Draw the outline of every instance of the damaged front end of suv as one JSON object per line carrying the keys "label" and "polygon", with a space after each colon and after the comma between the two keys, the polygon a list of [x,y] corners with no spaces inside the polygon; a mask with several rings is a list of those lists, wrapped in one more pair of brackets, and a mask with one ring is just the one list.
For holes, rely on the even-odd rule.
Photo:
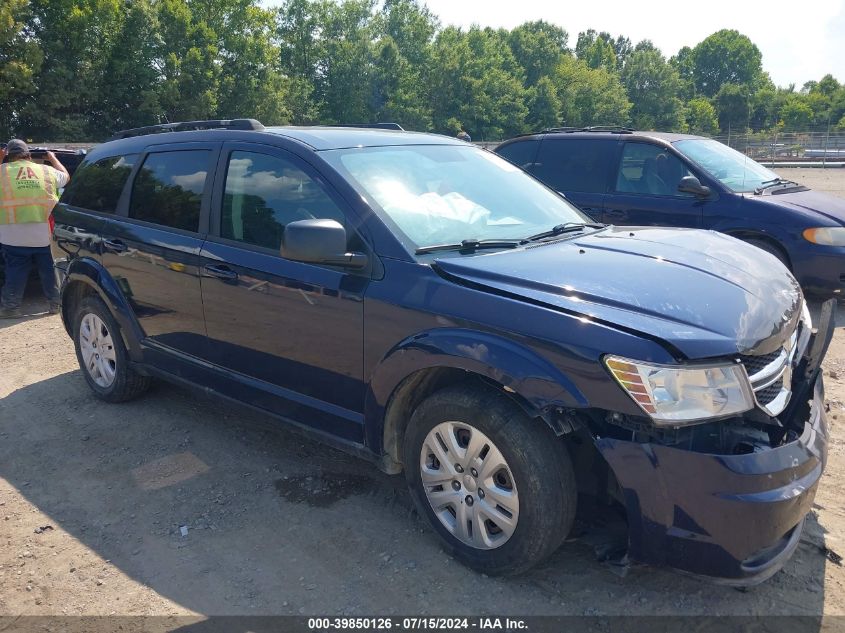
{"label": "damaged front end of suv", "polygon": [[774,349],[757,349],[719,363],[663,367],[607,355],[604,361],[608,371],[644,412],[642,417],[593,412],[588,416],[593,442],[611,469],[617,483],[616,494],[627,510],[630,559],[668,567],[743,587],[762,582],[779,570],[796,548],[826,461],[828,434],[820,365],[832,336],[835,304],[833,299],[823,305],[815,329],[805,302],[800,319],[786,327],[787,338]]}

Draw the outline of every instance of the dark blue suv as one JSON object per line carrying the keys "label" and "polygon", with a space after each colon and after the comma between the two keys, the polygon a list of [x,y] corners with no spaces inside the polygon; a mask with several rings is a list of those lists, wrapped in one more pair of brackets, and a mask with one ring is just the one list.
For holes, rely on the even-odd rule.
{"label": "dark blue suv", "polygon": [[153,377],[194,386],[249,405],[405,477],[417,507],[456,558],[486,573],[518,573],[559,548],[572,524],[580,492],[626,509],[631,558],[745,585],[763,580],[778,570],[796,548],[825,463],[828,437],[819,367],[830,340],[833,300],[814,326],[796,280],[766,254],[734,238],[712,232],[660,228],[625,229],[596,224],[559,195],[499,156],[449,137],[393,131],[337,128],[265,128],[253,120],[207,122],[209,129],[186,131],[175,125],[124,133],[91,151],[59,202],[54,249],[62,279],[63,318],[88,385],[103,400],[116,403],[142,394]]}
{"label": "dark blue suv", "polygon": [[709,229],[729,234],[769,252],[790,269],[806,292],[822,296],[839,296],[845,285],[845,200],[815,191],[783,178],[744,155],[715,140],[689,135],[653,132],[638,132],[622,128],[561,129],[518,137],[499,145],[495,151],[558,191],[600,222],[628,226],[668,226]]}

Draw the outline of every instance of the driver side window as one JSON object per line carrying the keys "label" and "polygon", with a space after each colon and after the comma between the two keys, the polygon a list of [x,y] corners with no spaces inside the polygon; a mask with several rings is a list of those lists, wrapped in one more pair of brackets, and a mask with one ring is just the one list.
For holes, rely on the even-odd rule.
{"label": "driver side window", "polygon": [[221,236],[230,239],[270,249],[279,252],[284,228],[290,222],[308,219],[332,219],[346,225],[344,214],[319,183],[315,181],[291,160],[265,154],[243,151],[234,151],[229,155],[221,219]]}
{"label": "driver side window", "polygon": [[657,196],[688,197],[693,194],[678,192],[678,184],[683,177],[692,175],[678,158],[664,148],[653,144],[628,142],[624,147],[616,183],[616,192],[634,193]]}

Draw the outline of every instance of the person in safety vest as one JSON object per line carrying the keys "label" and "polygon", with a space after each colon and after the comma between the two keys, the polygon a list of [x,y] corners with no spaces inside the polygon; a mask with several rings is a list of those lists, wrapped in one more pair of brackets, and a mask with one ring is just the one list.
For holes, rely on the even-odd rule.
{"label": "person in safety vest", "polygon": [[49,303],[50,314],[59,313],[60,303],[50,246],[51,234],[50,220],[53,208],[58,199],[58,192],[69,181],[69,174],[51,151],[46,154],[51,166],[32,162],[28,146],[21,140],[11,139],[4,150],[0,148],[0,163],[7,155],[10,162],[0,165],[0,242],[5,263],[5,282],[0,293],[0,318],[15,318],[21,316],[21,303],[32,263],[36,265],[44,293]]}

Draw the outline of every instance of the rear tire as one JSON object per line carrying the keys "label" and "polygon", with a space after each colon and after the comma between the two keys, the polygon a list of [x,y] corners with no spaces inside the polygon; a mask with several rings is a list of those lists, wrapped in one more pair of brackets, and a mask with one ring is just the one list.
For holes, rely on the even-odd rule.
{"label": "rear tire", "polygon": [[418,512],[427,518],[449,552],[466,565],[490,575],[505,575],[523,572],[550,555],[560,546],[571,528],[577,503],[577,492],[572,464],[565,446],[542,421],[531,419],[506,395],[491,388],[475,386],[447,387],[430,396],[415,411],[406,430],[403,451],[406,479]]}
{"label": "rear tire", "polygon": [[78,304],[73,320],[73,336],[77,358],[87,383],[98,398],[113,403],[128,401],[139,396],[149,388],[151,381],[149,377],[140,375],[130,367],[128,355],[117,323],[108,309],[99,297],[87,296]]}

